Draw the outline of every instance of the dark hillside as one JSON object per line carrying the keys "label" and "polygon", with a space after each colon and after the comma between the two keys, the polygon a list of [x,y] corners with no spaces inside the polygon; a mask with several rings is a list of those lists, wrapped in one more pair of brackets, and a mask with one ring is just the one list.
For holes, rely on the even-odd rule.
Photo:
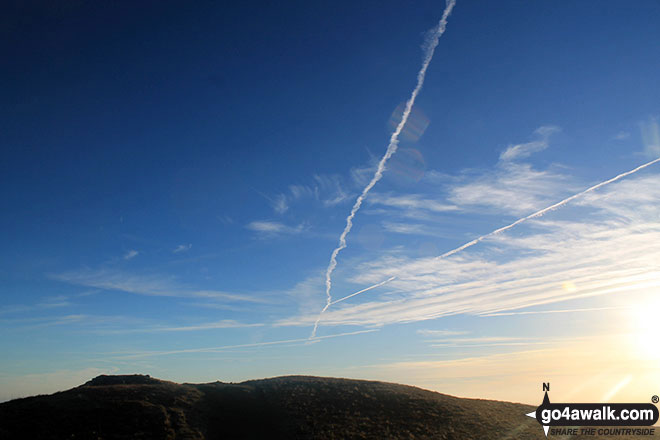
{"label": "dark hillside", "polygon": [[457,398],[408,386],[380,382],[299,376],[282,377],[231,384],[218,382],[205,384],[178,384],[140,375],[126,376],[100,376],[77,388],[47,396],[39,396],[16,400],[0,404],[0,439],[273,439],[277,438],[298,439],[545,439],[539,424],[524,415],[534,409],[526,405],[495,401]]}

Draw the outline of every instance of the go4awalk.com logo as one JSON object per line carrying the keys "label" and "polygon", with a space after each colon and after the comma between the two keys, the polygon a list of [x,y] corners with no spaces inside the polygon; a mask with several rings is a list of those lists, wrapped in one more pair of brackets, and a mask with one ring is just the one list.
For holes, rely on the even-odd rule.
{"label": "go4awalk.com logo", "polygon": [[550,383],[543,383],[543,390],[545,394],[542,404],[533,412],[526,415],[536,419],[543,428],[546,438],[549,434],[564,435],[589,435],[593,436],[624,435],[647,435],[651,436],[655,435],[655,428],[644,428],[652,426],[658,421],[659,415],[658,408],[653,404],[658,402],[658,396],[653,396],[650,403],[551,403],[548,396],[550,388]]}

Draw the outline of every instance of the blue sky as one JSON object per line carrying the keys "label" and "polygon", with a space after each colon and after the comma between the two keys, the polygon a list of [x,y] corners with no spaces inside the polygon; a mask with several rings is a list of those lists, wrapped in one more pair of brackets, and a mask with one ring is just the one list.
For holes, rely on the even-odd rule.
{"label": "blue sky", "polygon": [[[396,381],[458,395],[535,402],[540,382],[553,379],[559,392],[590,398],[637,396],[657,374],[643,313],[659,310],[660,164],[653,164],[445,258],[436,257],[660,156],[658,58],[660,6],[655,2],[457,2],[426,73],[425,82],[399,138],[399,147],[357,214],[331,279],[333,301],[395,277],[389,282],[329,307],[322,317],[316,340],[307,340],[326,300],[324,281],[327,265],[355,200],[372,178],[415,85],[428,33],[443,15],[443,2],[405,1],[226,5],[219,2],[51,5],[17,2],[2,19],[3,70],[0,142],[3,146],[0,269],[0,400],[77,385],[95,374],[138,372],[176,381],[234,381],[285,374],[327,375]],[[613,349],[626,354],[615,360],[608,357]]]}

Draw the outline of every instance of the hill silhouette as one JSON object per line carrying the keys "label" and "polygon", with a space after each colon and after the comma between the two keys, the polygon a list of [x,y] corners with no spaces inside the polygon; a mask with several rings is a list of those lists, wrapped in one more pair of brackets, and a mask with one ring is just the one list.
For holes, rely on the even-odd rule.
{"label": "hill silhouette", "polygon": [[447,439],[545,439],[537,421],[524,416],[535,408],[528,405],[488,400],[458,398],[409,386],[371,381],[301,376],[291,376],[235,383],[179,384],[141,375],[107,376],[101,375],[76,388],[50,395],[18,399],[0,404],[0,438],[5,439],[219,439]]}

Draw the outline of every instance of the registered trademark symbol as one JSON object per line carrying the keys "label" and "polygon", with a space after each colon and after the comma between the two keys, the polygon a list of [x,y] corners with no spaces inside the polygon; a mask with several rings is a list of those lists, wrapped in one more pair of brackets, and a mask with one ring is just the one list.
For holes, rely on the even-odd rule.
{"label": "registered trademark symbol", "polygon": [[653,403],[658,403],[660,399],[659,398],[657,395],[653,395],[651,400],[652,400]]}

